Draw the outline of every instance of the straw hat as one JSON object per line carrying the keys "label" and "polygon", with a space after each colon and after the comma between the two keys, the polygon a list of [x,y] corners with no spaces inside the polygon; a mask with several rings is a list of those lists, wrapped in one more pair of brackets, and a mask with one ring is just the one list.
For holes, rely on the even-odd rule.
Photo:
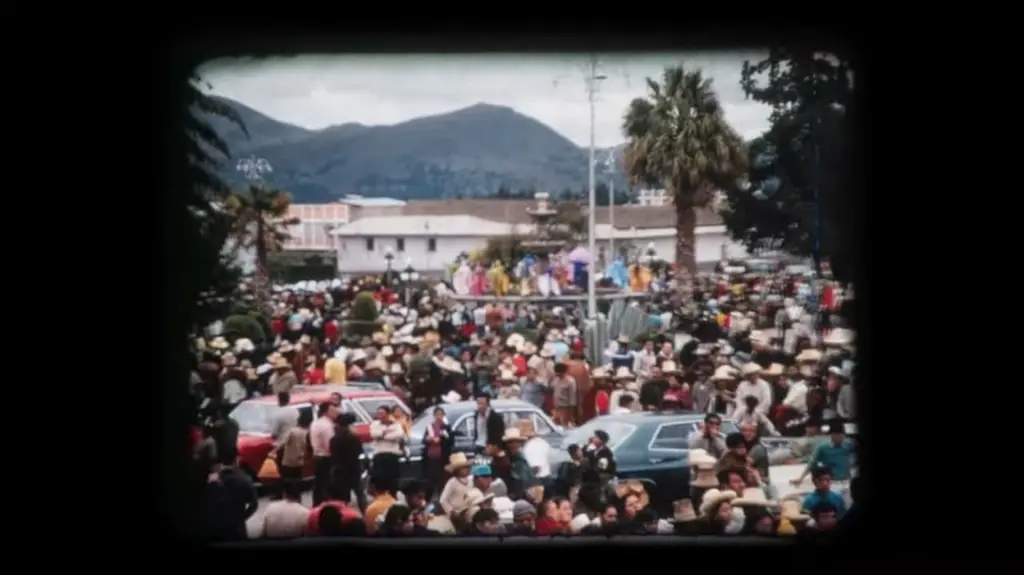
{"label": "straw hat", "polygon": [[741,496],[731,503],[736,506],[767,507],[775,505],[775,503],[767,499],[763,489],[754,487],[755,488],[745,488]]}
{"label": "straw hat", "polygon": [[451,454],[449,458],[449,463],[445,466],[445,470],[450,473],[452,473],[456,470],[462,468],[467,468],[471,466],[471,462],[467,458],[465,454],[460,452]]}
{"label": "straw hat", "polygon": [[620,333],[620,334],[616,340],[617,343],[621,344],[626,345],[630,344],[631,341],[628,335],[624,333]]}
{"label": "straw hat", "polygon": [[853,331],[845,328],[837,328],[834,329],[822,339],[822,343],[827,346],[838,347],[852,344],[855,338]]}
{"label": "straw hat", "polygon": [[515,371],[511,369],[501,369],[499,375],[499,380],[505,382],[513,382],[518,381]]}
{"label": "straw hat", "polygon": [[281,342],[277,349],[281,353],[289,353],[296,350],[293,346],[289,341],[286,340]]}
{"label": "straw hat", "polygon": [[221,350],[229,348],[230,344],[227,339],[222,336],[218,336],[209,343],[210,347],[216,350]]}
{"label": "straw hat", "polygon": [[675,361],[667,360],[662,362],[661,369],[662,374],[677,374],[680,372]]}
{"label": "straw hat", "polygon": [[799,353],[795,358],[795,361],[800,363],[807,362],[820,362],[823,356],[821,351],[811,348],[806,348]]}
{"label": "straw hat", "polygon": [[289,369],[292,367],[290,363],[287,358],[282,357],[278,357],[274,360],[273,365],[274,369]]}
{"label": "straw hat", "polygon": [[390,365],[389,374],[395,376],[404,374],[404,369],[401,362],[395,362]]}
{"label": "straw hat", "polygon": [[557,329],[552,329],[547,332],[546,338],[545,338],[547,342],[553,342],[562,341],[563,339],[562,333]]}
{"label": "straw hat", "polygon": [[731,502],[737,498],[737,494],[731,490],[721,491],[712,487],[703,496],[700,508],[700,515],[707,516],[715,506],[723,502]]}
{"label": "straw hat", "polygon": [[531,342],[525,342],[519,350],[522,354],[527,356],[536,354],[538,350],[537,346]]}
{"label": "straw hat", "polygon": [[711,379],[715,381],[730,381],[737,378],[737,370],[731,366],[724,365],[717,368]]}
{"label": "straw hat", "polygon": [[234,354],[227,352],[221,356],[221,365],[224,367],[232,367],[237,365],[238,363],[237,359]]}
{"label": "straw hat", "polygon": [[698,517],[693,506],[692,500],[687,498],[679,500],[673,502],[673,517],[672,522],[681,523],[690,522],[698,519]]}
{"label": "straw hat", "polygon": [[455,359],[445,355],[443,358],[439,359],[435,357],[432,360],[435,365],[440,369],[452,373],[463,373],[462,365]]}
{"label": "straw hat", "polygon": [[776,363],[772,363],[769,368],[762,373],[762,375],[767,376],[780,376],[784,375],[784,368],[782,364]]}
{"label": "straw hat", "polygon": [[236,352],[240,353],[251,352],[255,350],[255,345],[250,339],[246,338],[240,338],[235,341],[234,347]]}
{"label": "straw hat", "polygon": [[470,488],[465,495],[462,504],[455,508],[456,513],[463,513],[481,505],[482,504],[494,498],[494,493],[485,494],[477,488]]}
{"label": "straw hat", "polygon": [[364,368],[364,371],[367,372],[373,370],[384,372],[388,372],[388,365],[386,361],[382,356],[378,354],[375,358],[368,362]]}
{"label": "straw hat", "polygon": [[380,351],[380,355],[384,357],[390,357],[395,355],[394,348],[389,345],[384,345]]}
{"label": "straw hat", "polygon": [[383,345],[387,344],[387,336],[385,332],[381,331],[376,331],[371,336],[371,343],[378,345]]}
{"label": "straw hat", "polygon": [[540,357],[545,358],[551,358],[555,355],[553,347],[549,344],[546,343],[541,349],[539,353]]}
{"label": "straw hat", "polygon": [[765,332],[761,331],[752,331],[749,336],[749,340],[752,344],[765,346],[770,344],[770,337]]}
{"label": "straw hat", "polygon": [[715,473],[715,468],[717,463],[717,459],[710,455],[705,449],[690,449],[689,456],[689,464],[693,470],[693,474],[690,483],[691,487],[706,488],[718,487],[719,483]]}
{"label": "straw hat", "polygon": [[520,441],[525,441],[527,438],[524,437],[518,427],[510,427],[506,429],[502,439],[503,442]]}
{"label": "straw hat", "polygon": [[800,522],[807,521],[811,519],[810,515],[804,513],[801,507],[801,502],[793,499],[786,499],[781,502],[780,518],[795,522]]}
{"label": "straw hat", "polygon": [[610,378],[610,374],[606,368],[598,366],[593,369],[591,373],[592,380],[602,379],[606,379]]}
{"label": "straw hat", "polygon": [[626,366],[621,366],[617,368],[613,379],[616,381],[625,380],[635,380],[635,376]]}
{"label": "straw hat", "polygon": [[311,337],[307,334],[302,334],[298,340],[300,344],[304,345],[308,345],[312,343],[312,341]]}
{"label": "straw hat", "polygon": [[619,500],[624,500],[630,494],[638,495],[640,507],[643,508],[647,507],[650,501],[650,498],[642,482],[633,480],[623,482],[619,482],[616,486],[615,491]]}
{"label": "straw hat", "polygon": [[526,342],[525,337],[518,333],[514,333],[509,335],[505,342],[506,346],[511,348],[520,349]]}
{"label": "straw hat", "polygon": [[744,364],[742,368],[742,374],[745,376],[751,375],[758,374],[762,372],[761,366],[753,362],[749,362]]}
{"label": "straw hat", "polygon": [[350,363],[354,363],[358,361],[365,360],[367,357],[366,351],[361,348],[358,348],[349,355],[348,360]]}

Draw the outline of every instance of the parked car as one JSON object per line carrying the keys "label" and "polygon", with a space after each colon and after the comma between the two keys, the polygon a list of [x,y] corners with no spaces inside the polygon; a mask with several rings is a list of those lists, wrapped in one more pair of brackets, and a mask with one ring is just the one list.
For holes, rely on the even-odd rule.
{"label": "parked car", "polygon": [[[408,415],[411,411],[401,400],[390,392],[345,385],[318,385],[314,386],[301,386],[293,389],[289,405],[300,410],[313,410],[314,406],[327,400],[333,392],[342,395],[341,412],[355,415],[357,421],[352,430],[365,442],[369,441],[369,426],[379,406],[397,406]],[[265,396],[242,401],[229,415],[239,426],[238,450],[240,467],[255,477],[273,446],[273,440],[270,434],[274,414],[280,409],[276,396]],[[311,458],[307,458],[303,476],[309,478],[313,477],[313,468]]]}
{"label": "parked car", "polygon": [[[547,414],[529,402],[513,399],[508,400],[492,400],[491,407],[505,418],[506,427],[514,427],[519,420],[531,419],[538,435],[556,447],[562,442],[564,430],[552,421]],[[476,401],[464,401],[441,405],[452,428],[455,441],[453,453],[462,452],[472,459],[474,454],[472,423],[472,415],[476,407]],[[411,424],[410,435],[409,456],[401,458],[400,475],[402,483],[410,479],[422,477],[422,438],[427,427],[433,419],[433,408],[427,410]],[[371,456],[369,446],[366,446],[367,456]]]}
{"label": "parked car", "polygon": [[[557,450],[552,450],[552,469],[558,478],[561,474],[561,466],[568,462],[567,449],[572,443],[584,447],[597,430],[602,430],[609,434],[608,445],[614,454],[618,479],[636,479],[644,483],[651,498],[651,505],[661,514],[671,514],[673,500],[689,497],[690,468],[688,464],[688,437],[704,419],[705,413],[685,412],[638,412],[628,414],[606,415],[591,420],[577,428],[568,430]],[[723,420],[721,430],[723,434],[738,432],[738,426],[732,420]]]}

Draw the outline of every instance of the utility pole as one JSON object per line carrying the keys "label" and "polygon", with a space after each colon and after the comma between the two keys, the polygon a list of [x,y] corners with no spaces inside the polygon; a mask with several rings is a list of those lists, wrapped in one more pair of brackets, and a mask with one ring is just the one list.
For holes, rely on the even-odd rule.
{"label": "utility pole", "polygon": [[588,272],[587,294],[588,308],[588,319],[596,321],[598,317],[598,312],[596,298],[596,268],[595,264],[596,252],[596,234],[595,230],[596,210],[595,167],[595,131],[596,121],[595,98],[596,93],[599,88],[599,82],[607,77],[598,73],[598,60],[596,55],[591,55],[587,80],[588,99],[590,118],[589,135],[588,192],[588,246],[591,258],[590,268]]}

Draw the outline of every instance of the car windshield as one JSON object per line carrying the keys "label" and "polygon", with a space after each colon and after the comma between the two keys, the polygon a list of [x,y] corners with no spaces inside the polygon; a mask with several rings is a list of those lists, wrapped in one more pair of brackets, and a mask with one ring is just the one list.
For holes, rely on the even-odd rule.
{"label": "car windshield", "polygon": [[[433,417],[434,408],[430,408],[420,415],[412,424],[410,428],[410,437],[422,437],[429,423],[433,421]],[[448,422],[450,425],[454,426],[460,417],[472,410],[454,409],[449,407],[446,411]],[[439,405],[443,410],[446,405]]]}
{"label": "car windshield", "polygon": [[744,264],[748,271],[765,273],[774,271],[775,266],[775,262],[762,260],[749,260]]}
{"label": "car windshield", "polygon": [[567,449],[570,445],[575,444],[581,447],[585,446],[596,431],[601,430],[605,431],[609,437],[608,445],[614,451],[622,441],[636,429],[635,425],[619,421],[602,421],[596,419],[590,421],[579,427],[571,430],[561,443],[561,449]]}
{"label": "car windshield", "polygon": [[272,430],[272,417],[279,407],[275,404],[253,401],[247,401],[239,404],[228,416],[237,423],[240,433],[253,433],[270,434]]}

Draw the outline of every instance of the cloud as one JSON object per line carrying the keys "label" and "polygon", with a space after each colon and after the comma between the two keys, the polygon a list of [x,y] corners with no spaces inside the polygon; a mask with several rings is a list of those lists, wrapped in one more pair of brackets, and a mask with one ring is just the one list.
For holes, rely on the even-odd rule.
{"label": "cloud", "polygon": [[[345,55],[251,60],[227,60],[210,63],[200,71],[204,79],[213,85],[212,92],[239,101],[275,119],[315,130],[352,121],[375,126],[392,124],[427,115],[441,114],[482,102],[507,106],[547,124],[582,147],[589,143],[590,117],[586,91],[587,59],[579,55]],[[731,125],[747,139],[767,128],[768,107],[745,100],[738,83],[743,60],[763,57],[763,53],[727,53],[717,54],[676,54],[612,55],[600,58],[600,72],[605,75],[595,101],[595,143],[601,147],[622,143],[621,118],[630,100],[646,93],[645,76],[659,77],[665,65],[681,63],[688,67],[700,67],[713,81]]]}

